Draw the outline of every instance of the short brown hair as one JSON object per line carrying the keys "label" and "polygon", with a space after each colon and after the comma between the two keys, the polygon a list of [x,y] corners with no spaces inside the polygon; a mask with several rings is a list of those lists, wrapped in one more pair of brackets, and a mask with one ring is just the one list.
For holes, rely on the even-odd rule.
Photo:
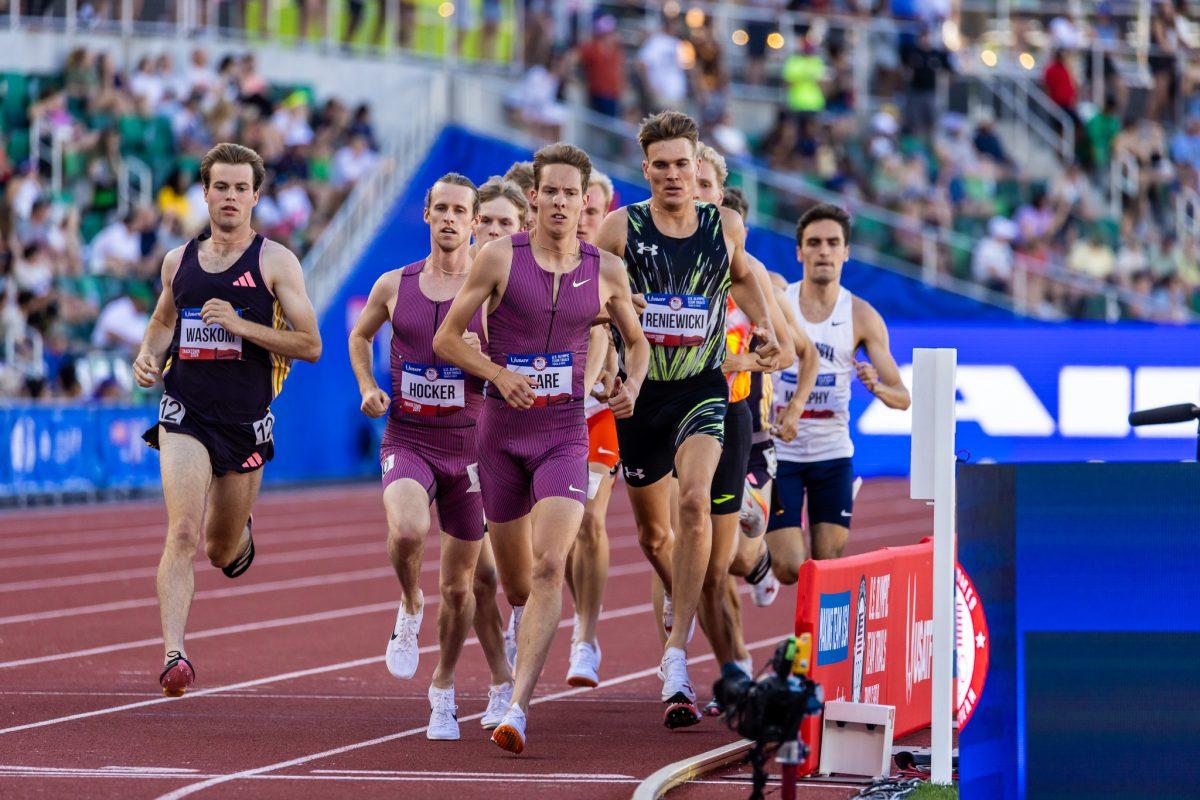
{"label": "short brown hair", "polygon": [[657,142],[680,138],[690,141],[694,148],[698,141],[699,135],[697,126],[694,120],[682,112],[667,110],[643,119],[638,134],[638,140],[644,154],[648,151],[649,146]]}
{"label": "short brown hair", "polygon": [[504,180],[517,184],[522,191],[527,193],[533,189],[535,184],[533,164],[527,161],[513,163],[503,177]]}
{"label": "short brown hair", "polygon": [[742,190],[737,187],[729,187],[724,190],[724,195],[722,203],[723,206],[734,210],[744,218],[748,215],[749,207],[748,202]]}
{"label": "short brown hair", "polygon": [[544,146],[536,152],[533,160],[534,188],[539,187],[543,170],[549,165],[562,164],[577,168],[581,176],[581,191],[586,192],[589,183],[592,167],[589,156],[582,149],[566,143],[559,142],[554,144]]}
{"label": "short brown hair", "polygon": [[466,187],[471,189],[473,201],[472,216],[478,215],[480,204],[480,198],[479,191],[475,184],[469,178],[459,173],[452,172],[442,175],[427,191],[424,208],[427,212],[431,206],[433,188],[439,183]]}
{"label": "short brown hair", "polygon": [[825,220],[833,220],[842,227],[845,243],[849,245],[851,230],[851,218],[847,211],[835,204],[818,204],[807,211],[799,218],[796,228],[796,239],[797,245],[801,245],[805,228],[814,223]]}
{"label": "short brown hair", "polygon": [[523,226],[529,210],[529,205],[527,196],[516,183],[504,180],[501,176],[493,176],[479,187],[479,202],[480,206],[495,199],[503,199],[508,201],[516,207],[520,222]]}
{"label": "short brown hair", "polygon": [[709,145],[702,143],[697,143],[697,158],[712,165],[716,174],[719,185],[723,190],[728,176],[728,168],[725,157]]}
{"label": "short brown hair", "polygon": [[200,166],[200,175],[203,186],[207,189],[210,183],[212,167],[217,163],[233,165],[246,164],[251,166],[253,177],[253,188],[256,192],[261,188],[266,176],[266,171],[263,160],[257,152],[250,148],[235,143],[223,142],[212,147],[202,158]]}

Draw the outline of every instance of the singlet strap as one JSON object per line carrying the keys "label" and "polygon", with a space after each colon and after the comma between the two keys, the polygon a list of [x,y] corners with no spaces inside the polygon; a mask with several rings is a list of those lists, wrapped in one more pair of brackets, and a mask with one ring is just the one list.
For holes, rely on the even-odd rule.
{"label": "singlet strap", "polygon": [[521,231],[511,235],[511,244],[514,249],[519,247],[530,248],[530,231]]}

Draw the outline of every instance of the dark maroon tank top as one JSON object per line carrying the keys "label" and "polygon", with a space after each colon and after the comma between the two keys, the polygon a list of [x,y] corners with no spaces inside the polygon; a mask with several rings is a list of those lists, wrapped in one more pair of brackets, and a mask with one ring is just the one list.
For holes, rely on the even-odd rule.
{"label": "dark maroon tank top", "polygon": [[266,284],[261,271],[261,260],[265,237],[256,233],[250,244],[233,265],[219,273],[205,272],[198,259],[199,242],[209,237],[207,233],[187,243],[173,282],[173,297],[178,314],[163,380],[166,393],[181,403],[188,414],[208,421],[222,423],[252,423],[264,418],[273,399],[280,391],[290,367],[290,359],[272,353],[258,345],[230,334],[218,325],[205,325],[199,315],[202,308],[209,299],[226,300],[245,320],[282,330],[286,325],[282,310]]}
{"label": "dark maroon tank top", "polygon": [[[582,400],[585,393],[583,382],[590,328],[599,311],[600,254],[593,245],[580,241],[582,261],[573,271],[561,275],[557,299],[554,295],[555,274],[543,269],[534,259],[528,231],[511,235],[513,256],[506,290],[498,306],[488,315],[489,354],[494,363],[535,378],[539,386],[537,405],[549,405]],[[501,397],[494,388],[488,390],[493,397]]]}
{"label": "dark maroon tank top", "polygon": [[[434,335],[442,323],[453,300],[433,301],[422,292],[419,279],[426,260],[421,260],[403,268],[392,318],[392,335],[390,351],[390,367],[392,382],[389,426],[412,424],[431,426],[456,427],[474,425],[482,404],[483,380],[436,357],[432,345]],[[481,309],[476,311],[467,329],[478,335],[486,352]]]}

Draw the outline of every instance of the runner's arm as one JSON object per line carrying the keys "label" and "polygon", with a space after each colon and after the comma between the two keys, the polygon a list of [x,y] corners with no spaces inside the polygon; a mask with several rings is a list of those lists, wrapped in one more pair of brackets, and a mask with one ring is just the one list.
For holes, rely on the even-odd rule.
{"label": "runner's arm", "polygon": [[648,368],[650,350],[632,301],[628,279],[623,260],[610,254],[601,253],[601,278],[604,285],[606,298],[605,306],[624,343],[624,364],[626,377],[616,382],[608,404],[617,418],[628,418],[632,413]]}
{"label": "runner's arm", "polygon": [[890,351],[889,337],[886,325],[880,314],[866,301],[855,297],[853,312],[855,330],[860,332],[860,343],[871,361],[867,362],[854,361],[859,378],[871,392],[890,408],[905,410],[911,405],[911,397],[902,380],[899,369]]}
{"label": "runner's arm", "polygon": [[359,389],[362,400],[361,409],[367,415],[376,418],[382,416],[390,404],[390,396],[378,386],[373,370],[373,339],[388,317],[388,299],[395,296],[400,278],[397,270],[380,276],[373,287],[365,305],[349,336],[348,343],[350,361]]}
{"label": "runner's arm", "polygon": [[721,220],[730,258],[731,292],[737,305],[750,319],[757,329],[754,334],[765,341],[757,348],[758,359],[769,365],[779,350],[779,345],[761,288],[750,267],[745,247],[745,228],[739,214],[731,209],[721,208]]}
{"label": "runner's arm", "polygon": [[201,309],[201,317],[206,324],[218,324],[231,333],[256,344],[277,355],[315,363],[321,355],[322,345],[314,310],[305,289],[303,272],[299,262],[291,251],[280,245],[268,241],[263,250],[263,277],[280,306],[289,327],[282,329],[249,321],[239,317],[229,302],[210,298]]}
{"label": "runner's arm", "polygon": [[628,211],[623,207],[607,215],[603,221],[597,234],[596,246],[601,250],[611,253],[619,258],[623,258],[626,243]]}
{"label": "runner's arm", "polygon": [[775,288],[777,303],[790,330],[799,364],[797,370],[797,388],[794,395],[776,421],[773,431],[785,442],[790,442],[795,438],[806,403],[815,385],[819,369],[819,356],[811,340],[798,323],[782,290]]}
{"label": "runner's arm", "polygon": [[133,363],[133,370],[137,383],[144,388],[149,388],[159,380],[167,351],[170,347],[178,315],[173,296],[173,279],[181,260],[184,249],[183,245],[167,253],[161,269],[162,291],[144,334],[143,342]]}
{"label": "runner's arm", "polygon": [[603,325],[593,325],[589,330],[589,336],[586,366],[584,376],[584,392],[590,392],[592,388],[599,380],[602,373],[607,369],[607,355],[610,341],[607,328]]}

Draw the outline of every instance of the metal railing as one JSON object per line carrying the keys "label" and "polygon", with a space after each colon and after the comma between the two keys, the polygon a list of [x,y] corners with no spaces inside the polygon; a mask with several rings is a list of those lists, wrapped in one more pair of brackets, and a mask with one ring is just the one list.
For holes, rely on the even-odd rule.
{"label": "metal railing", "polygon": [[131,207],[131,198],[133,194],[135,181],[137,194],[136,205],[140,207],[149,207],[152,203],[154,183],[152,170],[145,162],[138,158],[130,156],[123,156],[118,166],[117,185],[118,192],[117,201],[117,213],[119,217],[124,217]]}
{"label": "metal railing", "polygon": [[965,82],[968,90],[968,105],[973,116],[985,107],[992,111],[998,123],[1011,123],[1010,134],[1015,139],[1007,143],[1017,152],[1030,153],[1037,147],[1046,148],[1055,153],[1062,163],[1071,163],[1075,158],[1076,129],[1072,118],[1026,77],[995,71],[980,76],[965,75],[959,76],[960,82]]}
{"label": "metal railing", "polygon": [[385,132],[384,138],[387,144],[375,169],[358,181],[329,224],[302,262],[307,287],[318,317],[327,309],[342,284],[378,231],[396,199],[425,155],[441,127],[447,121],[448,97],[443,81],[435,81],[413,88],[412,96],[402,99],[423,112],[413,114],[404,128]]}

